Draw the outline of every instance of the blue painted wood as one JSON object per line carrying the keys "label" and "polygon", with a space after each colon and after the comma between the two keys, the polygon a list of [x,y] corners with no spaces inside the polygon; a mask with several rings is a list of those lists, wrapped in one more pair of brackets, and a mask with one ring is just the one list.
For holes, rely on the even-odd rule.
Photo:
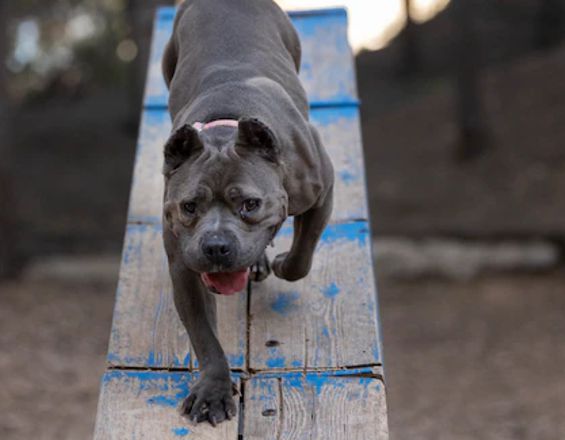
{"label": "blue painted wood", "polygon": [[[116,370],[107,372],[103,377],[95,434],[96,440],[173,439],[213,439],[224,440],[237,439],[240,432],[245,440],[304,439],[324,440],[335,439],[360,440],[374,439],[382,440],[387,438],[386,415],[386,405],[384,399],[384,385],[373,369],[330,372],[270,374],[258,375],[246,381],[245,404],[245,415],[213,428],[206,423],[193,426],[178,414],[177,410],[199,376],[195,374],[181,372]],[[239,385],[242,379],[236,373],[231,379]]]}
{"label": "blue painted wood", "polygon": [[384,391],[384,384],[373,369],[329,372],[269,374],[260,374],[252,378],[246,385],[244,430],[243,437],[247,440],[280,439],[319,440],[340,439],[347,440],[388,439],[388,429],[386,421],[386,405]]}
{"label": "blue painted wood", "polygon": [[[375,282],[372,267],[370,235],[367,221],[330,225],[325,231],[317,248],[313,266],[308,277],[297,282],[291,283],[272,277],[261,283],[253,283],[251,299],[250,346],[249,363],[252,370],[292,370],[310,368],[342,368],[363,365],[380,365],[382,361],[380,330],[377,298],[375,292]],[[292,227],[284,227],[275,242],[275,250],[267,249],[271,257],[290,248],[292,237]]]}
{"label": "blue painted wood", "polygon": [[[114,370],[106,372],[102,379],[101,394],[95,431],[95,439],[100,440],[117,439],[121,440],[148,439],[211,439],[236,440],[238,435],[238,419],[224,423],[215,429],[207,424],[201,424],[196,428],[178,414],[177,409],[189,394],[192,387],[199,377],[198,373],[154,371],[136,371]],[[231,379],[239,386],[240,378],[236,373]]]}
{"label": "blue painted wood", "polygon": [[[378,311],[371,265],[369,228],[366,221],[330,225],[323,234],[311,274],[307,279],[291,284],[273,277],[253,287],[252,314],[254,318],[250,327],[251,347],[247,349],[247,299],[244,293],[231,298],[218,297],[221,322],[232,322],[219,332],[231,369],[245,369],[248,349],[253,370],[303,368],[307,366],[328,368],[381,363]],[[162,245],[160,224],[130,224],[127,229],[108,354],[109,365],[152,368],[196,368],[197,364],[190,354],[189,340],[174,307],[166,259]],[[286,340],[280,329],[308,332],[309,341],[303,351],[296,351],[292,340]],[[275,250],[268,250],[273,255],[289,248],[293,228],[287,226],[280,231]],[[331,258],[341,255],[338,265],[342,265],[343,273],[333,273],[337,262]],[[363,346],[348,345],[348,341],[363,336]],[[266,341],[277,339],[281,344],[275,347],[266,347]]]}
{"label": "blue painted wood", "polygon": [[[313,109],[311,113],[312,122],[318,128],[323,142],[332,159],[336,175],[335,198],[332,222],[343,222],[368,218],[368,207],[365,191],[365,173],[363,165],[359,109],[353,106],[334,106]],[[155,224],[161,222],[163,179],[161,172],[163,147],[170,133],[171,124],[167,111],[163,109],[146,109],[143,114],[136,157],[128,217],[129,223],[140,223]]]}
{"label": "blue painted wood", "polygon": [[[328,10],[296,11],[289,14],[301,38],[303,59],[300,76],[307,91],[312,107],[340,104],[347,105],[354,105],[358,103],[355,82],[355,73],[352,53],[347,40],[347,12],[343,9],[336,8]],[[151,52],[145,99],[145,108],[166,108],[168,99],[168,93],[161,74],[161,61],[163,50],[172,30],[172,26],[175,12],[174,8],[163,8],[157,15]]]}
{"label": "blue painted wood", "polygon": [[164,178],[162,174],[163,158],[163,150],[171,130],[171,124],[170,117],[167,111],[162,109],[145,109],[142,114],[131,188],[128,215],[128,223],[134,223],[157,224],[161,222],[164,185]]}

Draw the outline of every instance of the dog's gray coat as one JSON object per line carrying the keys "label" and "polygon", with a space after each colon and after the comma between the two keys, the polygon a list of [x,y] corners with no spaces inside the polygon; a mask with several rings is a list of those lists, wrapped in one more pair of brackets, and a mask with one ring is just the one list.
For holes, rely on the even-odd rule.
{"label": "dog's gray coat", "polygon": [[[216,336],[215,298],[201,281],[200,273],[240,271],[255,264],[255,279],[260,280],[268,274],[268,263],[264,255],[265,249],[288,215],[294,216],[295,235],[290,251],[274,258],[272,268],[276,276],[291,281],[305,277],[309,272],[315,247],[331,214],[333,183],[333,168],[316,131],[309,121],[306,95],[298,77],[301,54],[299,39],[286,14],[271,0],[188,0],[180,6],[174,25],[174,31],[163,58],[163,73],[170,90],[169,107],[173,122],[172,134],[165,147],[164,239],[178,312],[188,332],[200,364],[201,378],[183,405],[183,412],[193,421],[209,420],[214,425],[236,413],[227,361]],[[198,132],[192,124],[227,118],[239,120],[239,127],[217,127]]]}

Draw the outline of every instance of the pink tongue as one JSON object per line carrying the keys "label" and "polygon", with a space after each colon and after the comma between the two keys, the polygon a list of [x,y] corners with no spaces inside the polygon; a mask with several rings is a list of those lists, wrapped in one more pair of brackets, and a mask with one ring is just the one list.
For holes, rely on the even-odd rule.
{"label": "pink tongue", "polygon": [[223,295],[232,295],[243,290],[247,285],[249,274],[249,269],[238,272],[220,273],[205,273],[201,274],[201,278],[207,287],[212,287],[219,293]]}

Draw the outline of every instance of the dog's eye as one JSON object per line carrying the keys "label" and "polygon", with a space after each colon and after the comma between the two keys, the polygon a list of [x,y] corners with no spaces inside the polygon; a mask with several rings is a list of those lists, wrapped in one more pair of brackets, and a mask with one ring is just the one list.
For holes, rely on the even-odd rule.
{"label": "dog's eye", "polygon": [[184,211],[189,214],[194,214],[196,210],[196,203],[194,202],[185,202],[182,206]]}
{"label": "dog's eye", "polygon": [[248,213],[252,212],[256,210],[260,207],[261,201],[258,199],[248,199],[243,202],[243,211],[247,213]]}

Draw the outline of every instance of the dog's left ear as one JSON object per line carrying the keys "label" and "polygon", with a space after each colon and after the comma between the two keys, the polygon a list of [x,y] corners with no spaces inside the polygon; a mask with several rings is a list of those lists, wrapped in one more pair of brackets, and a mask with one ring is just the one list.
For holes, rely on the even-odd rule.
{"label": "dog's left ear", "polygon": [[174,132],[170,137],[165,145],[164,152],[164,160],[163,173],[166,177],[169,175],[181,165],[192,155],[203,148],[203,145],[197,130],[193,127],[189,125],[184,125]]}
{"label": "dog's left ear", "polygon": [[243,150],[255,152],[267,160],[274,163],[278,163],[279,159],[279,149],[273,132],[263,123],[256,119],[246,118],[239,119],[238,130],[238,137],[236,143],[236,150],[244,151]]}

